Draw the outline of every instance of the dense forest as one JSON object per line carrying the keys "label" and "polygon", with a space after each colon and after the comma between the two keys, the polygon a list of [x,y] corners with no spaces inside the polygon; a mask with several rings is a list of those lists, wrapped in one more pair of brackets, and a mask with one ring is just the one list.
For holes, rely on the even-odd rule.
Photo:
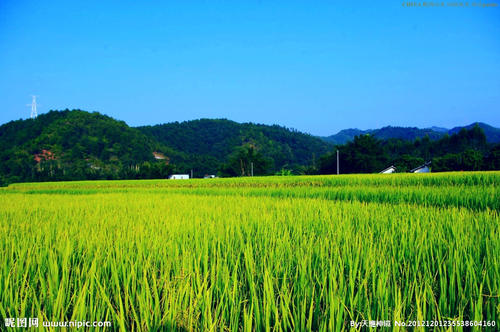
{"label": "dense forest", "polygon": [[[0,185],[6,185],[14,182],[101,179],[130,179],[165,178],[172,173],[194,173],[195,177],[202,177],[206,174],[229,176],[308,174],[325,174],[336,173],[336,149],[340,152],[341,173],[363,173],[378,172],[390,165],[395,165],[400,172],[404,172],[425,162],[432,161],[432,171],[488,170],[500,169],[500,144],[489,142],[482,127],[478,125],[437,136],[427,135],[413,139],[391,138],[381,139],[371,134],[361,133],[344,144],[333,145],[320,138],[283,127],[246,123],[242,124],[223,119],[212,120],[207,119],[133,128],[123,122],[95,112],[91,113],[79,110],[51,111],[34,119],[12,121],[0,126]],[[415,135],[415,128],[408,128],[408,135]]]}
{"label": "dense forest", "polygon": [[[500,170],[500,143],[487,143],[486,136],[482,128],[477,125],[469,129],[463,128],[455,134],[450,135],[446,134],[438,140],[432,140],[427,136],[422,139],[418,138],[412,141],[393,138],[386,140],[378,139],[369,134],[356,136],[354,140],[338,147],[341,158],[341,165],[340,169],[342,173],[368,173],[379,172],[385,168],[392,165],[396,167],[398,172],[406,172],[430,160],[433,171],[441,172],[446,171],[465,171]],[[321,157],[318,167],[319,174],[336,173],[336,153],[332,152]]]}
{"label": "dense forest", "polygon": [[165,154],[174,153],[146,135],[122,122],[98,113],[90,113],[78,110],[66,111],[52,111],[33,119],[13,121],[0,126],[0,180],[3,184],[15,182],[61,180],[101,179],[142,178],[165,176],[171,172],[172,167],[165,163],[154,163],[153,150]]}
{"label": "dense forest", "polygon": [[[331,145],[316,137],[278,126],[267,126],[248,123],[242,124],[227,120],[200,120],[137,128],[129,127],[126,123],[95,112],[91,113],[80,110],[51,111],[34,119],[12,121],[0,126],[0,183],[4,185],[15,182],[98,179],[126,179],[165,178],[172,173],[192,173],[197,177],[202,177],[206,174],[218,174],[222,176],[250,175],[252,166],[255,175],[273,174],[285,167],[299,172],[304,165],[314,164],[317,158],[331,149]],[[252,161],[241,161],[243,154]]]}
{"label": "dense forest", "polygon": [[230,164],[234,158],[243,153],[253,153],[255,157],[266,164],[266,171],[258,174],[272,173],[283,168],[299,171],[305,165],[315,164],[317,158],[331,150],[332,145],[316,137],[283,127],[275,125],[271,126],[249,123],[239,123],[224,119],[201,119],[181,123],[177,122],[153,126],[137,127],[144,133],[154,138],[159,142],[177,151],[182,151],[192,156],[196,156],[207,162],[199,165],[192,163],[195,169],[203,168],[209,173],[221,172],[226,176],[235,175]]}

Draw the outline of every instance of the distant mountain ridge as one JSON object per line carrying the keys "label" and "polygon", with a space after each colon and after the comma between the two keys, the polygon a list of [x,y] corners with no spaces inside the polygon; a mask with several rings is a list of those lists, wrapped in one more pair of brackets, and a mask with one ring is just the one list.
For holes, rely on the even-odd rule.
{"label": "distant mountain ridge", "polygon": [[488,142],[491,143],[500,143],[500,129],[481,122],[476,122],[467,126],[459,127],[455,127],[449,130],[448,133],[450,135],[458,132],[463,129],[469,129],[473,128],[476,124],[481,128],[482,128],[486,136]]}
{"label": "distant mountain ridge", "polygon": [[369,134],[379,139],[383,139],[384,140],[394,138],[402,139],[410,141],[427,136],[432,140],[435,140],[440,138],[447,134],[450,135],[457,133],[463,129],[471,129],[477,124],[484,132],[489,143],[500,143],[500,129],[481,122],[476,122],[469,125],[456,127],[450,129],[438,127],[425,128],[421,129],[416,127],[406,127],[388,126],[377,129],[362,130],[354,128],[341,130],[336,134],[321,138],[328,142],[334,144],[341,145],[353,140],[355,136]]}

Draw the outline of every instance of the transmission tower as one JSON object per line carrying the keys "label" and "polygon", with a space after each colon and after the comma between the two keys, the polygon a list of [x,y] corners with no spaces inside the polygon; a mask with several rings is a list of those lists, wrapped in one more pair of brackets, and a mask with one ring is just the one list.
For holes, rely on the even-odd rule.
{"label": "transmission tower", "polygon": [[37,106],[36,97],[34,94],[32,97],[32,102],[31,104],[27,104],[27,106],[31,106],[31,119],[33,119],[37,117]]}

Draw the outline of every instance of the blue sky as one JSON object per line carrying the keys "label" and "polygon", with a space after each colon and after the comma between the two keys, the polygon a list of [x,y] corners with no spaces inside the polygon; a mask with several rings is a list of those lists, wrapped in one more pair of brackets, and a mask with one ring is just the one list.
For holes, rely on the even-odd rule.
{"label": "blue sky", "polygon": [[317,135],[329,135],[346,128],[368,129],[389,125],[428,127],[433,125],[449,127],[483,121],[500,128],[500,8],[465,7],[461,8],[405,8],[400,1],[157,1],[46,1],[0,0],[0,123],[30,116],[31,94],[39,95],[39,114],[52,109],[76,108],[103,113],[124,121],[133,126],[203,118],[226,118],[241,122],[279,124]]}

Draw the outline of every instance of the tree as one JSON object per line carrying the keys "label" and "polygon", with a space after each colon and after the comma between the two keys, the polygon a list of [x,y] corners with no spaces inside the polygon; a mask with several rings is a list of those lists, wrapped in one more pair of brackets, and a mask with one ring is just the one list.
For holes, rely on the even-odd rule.
{"label": "tree", "polygon": [[[386,167],[388,161],[388,157],[385,152],[381,143],[381,141],[368,134],[364,135],[356,136],[353,141],[339,147],[341,170],[342,173],[369,173],[378,172]],[[320,174],[332,174],[336,173],[336,152],[332,152],[320,158]]]}
{"label": "tree", "polygon": [[483,156],[481,152],[476,150],[471,149],[467,149],[467,150],[463,152],[461,157],[462,165],[461,163],[462,169],[462,170],[467,171],[478,171],[482,169],[483,161]]}
{"label": "tree", "polygon": [[483,164],[484,169],[489,170],[500,170],[500,144],[496,144],[498,145],[493,146],[486,156],[486,157]]}
{"label": "tree", "polygon": [[228,162],[222,165],[220,169],[220,176],[252,176],[252,166],[253,168],[253,175],[264,175],[268,174],[272,168],[272,161],[268,158],[264,157],[252,144],[246,144],[236,148],[229,158]]}
{"label": "tree", "polygon": [[417,157],[407,154],[403,154],[395,159],[393,163],[397,170],[397,172],[406,172],[421,165],[425,162],[423,158],[419,157]]}

